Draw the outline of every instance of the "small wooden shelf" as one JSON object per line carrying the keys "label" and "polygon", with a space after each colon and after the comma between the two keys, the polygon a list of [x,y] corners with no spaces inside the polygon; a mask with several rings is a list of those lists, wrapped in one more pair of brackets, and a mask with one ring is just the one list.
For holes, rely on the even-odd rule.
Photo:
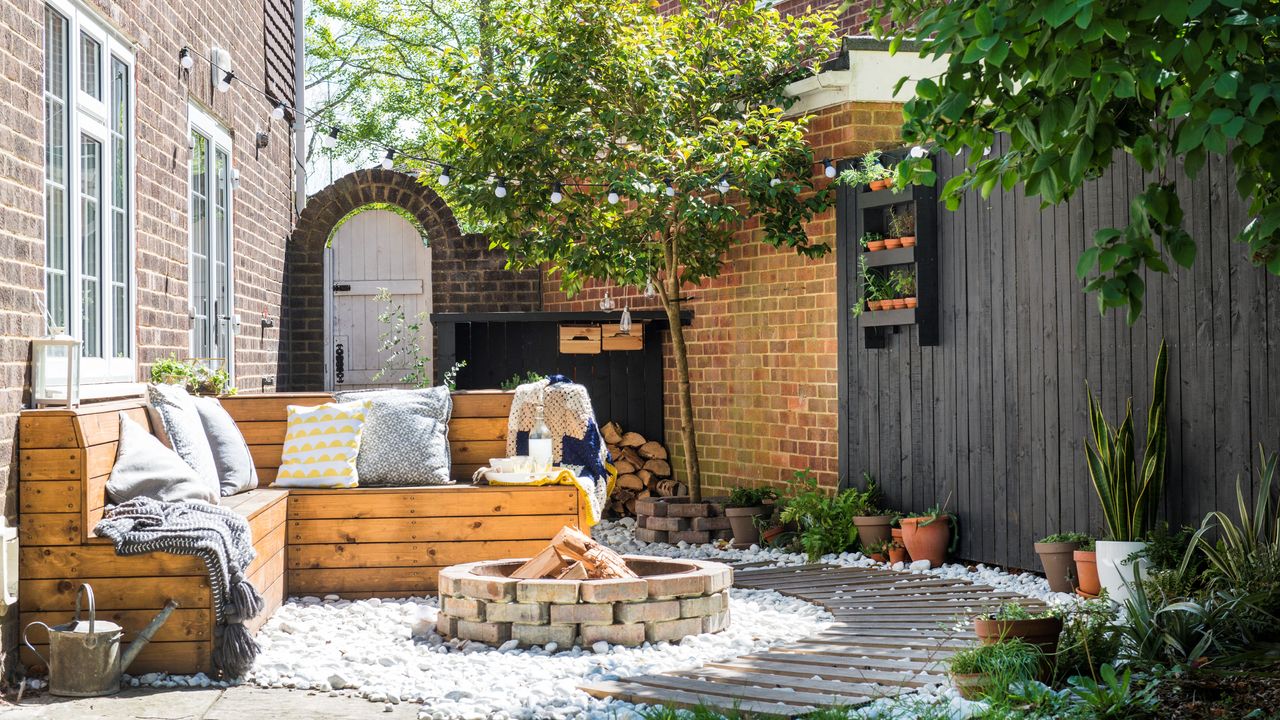
{"label": "small wooden shelf", "polygon": [[915,197],[912,191],[912,185],[904,189],[890,188],[882,190],[872,191],[865,188],[859,191],[858,202],[859,207],[865,209],[877,208],[913,202]]}
{"label": "small wooden shelf", "polygon": [[903,264],[910,264],[916,262],[915,246],[875,251],[868,251],[864,249],[861,256],[865,259],[866,267],[879,267]]}
{"label": "small wooden shelf", "polygon": [[862,327],[883,327],[916,324],[916,308],[907,308],[903,309],[879,310],[866,310],[859,317],[859,322]]}

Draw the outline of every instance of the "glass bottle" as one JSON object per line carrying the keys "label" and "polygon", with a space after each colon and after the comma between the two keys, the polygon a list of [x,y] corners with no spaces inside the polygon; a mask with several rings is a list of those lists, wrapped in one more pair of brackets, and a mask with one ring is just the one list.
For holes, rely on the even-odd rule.
{"label": "glass bottle", "polygon": [[544,403],[538,403],[535,407],[535,415],[534,422],[529,434],[528,449],[534,473],[546,472],[550,469],[552,461],[552,437],[544,417]]}

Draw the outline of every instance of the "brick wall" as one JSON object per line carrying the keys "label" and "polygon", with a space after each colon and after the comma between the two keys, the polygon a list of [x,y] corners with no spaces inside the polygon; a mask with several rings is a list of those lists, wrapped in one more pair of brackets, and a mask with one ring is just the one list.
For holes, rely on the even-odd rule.
{"label": "brick wall", "polygon": [[[696,319],[685,329],[704,488],[712,491],[761,481],[779,485],[799,469],[812,468],[825,486],[837,482],[837,330],[836,259],[834,252],[819,260],[807,260],[788,250],[777,250],[758,240],[758,230],[749,224],[737,234],[741,241],[730,250],[720,276],[687,290]],[[808,136],[816,157],[847,158],[897,143],[901,118],[899,106],[887,103],[851,103],[819,111],[811,117]],[[677,474],[682,471],[675,370],[669,340],[664,345],[666,372],[666,433]],[[570,300],[559,289],[554,277],[544,280],[544,310],[595,310],[606,288],[592,285]],[[812,239],[835,246],[834,210],[829,210],[807,226]],[[608,288],[611,294],[634,309],[658,307],[644,298],[641,289]]]}
{"label": "brick wall", "polygon": [[[135,254],[136,305],[133,311],[139,380],[146,377],[150,362],[170,354],[189,355],[188,282],[188,169],[187,110],[189,98],[199,102],[234,135],[233,167],[239,169],[241,182],[235,197],[234,268],[238,311],[245,319],[245,332],[236,339],[237,373],[241,384],[256,387],[256,377],[275,374],[276,339],[272,333],[250,332],[259,316],[278,316],[284,245],[292,220],[290,132],[282,123],[271,123],[264,99],[237,84],[226,94],[217,94],[210,86],[208,65],[199,61],[189,73],[180,73],[177,52],[186,44],[206,55],[214,44],[231,52],[236,73],[256,85],[263,76],[263,8],[261,0],[219,0],[213,4],[142,1],[123,4],[93,0],[88,4],[102,22],[113,27],[134,44]],[[29,392],[30,338],[43,334],[44,193],[43,188],[45,133],[43,120],[44,4],[33,0],[0,0],[5,36],[0,45],[0,197],[0,397],[0,493],[5,517],[12,523],[17,509],[14,446],[16,418]],[[15,645],[12,621],[0,627],[0,665],[5,651]],[[269,146],[255,153],[254,132],[258,129],[271,131]]]}

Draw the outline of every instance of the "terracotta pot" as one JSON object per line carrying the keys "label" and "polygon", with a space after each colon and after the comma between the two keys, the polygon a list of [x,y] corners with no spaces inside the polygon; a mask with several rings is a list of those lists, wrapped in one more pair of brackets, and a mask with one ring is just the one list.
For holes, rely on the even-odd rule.
{"label": "terracotta pot", "polygon": [[782,526],[774,526],[763,531],[761,535],[761,543],[771,543],[784,533],[787,530]]}
{"label": "terracotta pot", "polygon": [[954,685],[963,699],[970,700],[979,700],[987,690],[988,685],[993,681],[988,675],[976,673],[968,674],[952,673],[950,676]]}
{"label": "terracotta pot", "polygon": [[1073,555],[1076,566],[1076,576],[1078,580],[1078,589],[1081,594],[1092,597],[1096,596],[1100,593],[1101,587],[1097,571],[1096,556],[1096,551],[1088,551],[1074,550]]}
{"label": "terracotta pot", "polygon": [[852,521],[857,528],[859,541],[863,547],[868,547],[891,539],[891,517],[887,515],[878,516],[855,516]]}
{"label": "terracotta pot", "polygon": [[1047,579],[1052,591],[1067,593],[1072,592],[1074,588],[1075,564],[1072,554],[1079,545],[1075,542],[1041,543],[1037,542],[1033,545],[1039,557]]}
{"label": "terracotta pot", "polygon": [[906,303],[905,298],[895,298],[890,301],[892,309],[906,309]]}
{"label": "terracotta pot", "polygon": [[759,543],[761,539],[761,534],[755,523],[755,518],[765,515],[766,508],[762,506],[754,506],[752,507],[726,507],[723,512],[728,519],[733,532],[733,547],[743,549]]}
{"label": "terracotta pot", "polygon": [[891,527],[891,539],[900,546],[903,550],[904,555],[909,559],[909,553],[905,548],[903,541],[903,532],[901,527]]}
{"label": "terracotta pot", "polygon": [[889,183],[885,180],[874,180],[869,183],[869,188],[873,191],[877,191],[882,190],[888,187]]}
{"label": "terracotta pot", "polygon": [[902,247],[901,238],[887,238],[884,240],[886,249],[896,249]]}
{"label": "terracotta pot", "polygon": [[885,240],[878,240],[876,241],[868,241],[867,246],[867,250],[872,252],[879,251],[885,249]]}
{"label": "terracotta pot", "polygon": [[891,176],[884,179],[883,181],[886,188],[894,186],[894,178]]}
{"label": "terracotta pot", "polygon": [[1046,657],[1051,657],[1056,654],[1063,625],[1061,618],[1052,617],[1027,620],[1007,620],[975,619],[974,626],[976,635],[983,644],[989,645],[1008,639],[1016,638],[1039,647]]}
{"label": "terracotta pot", "polygon": [[906,549],[900,546],[896,546],[889,549],[889,562],[894,563],[901,562],[906,563],[910,562],[910,558]]}
{"label": "terracotta pot", "polygon": [[905,306],[908,308],[916,308],[918,304],[918,299],[914,296],[904,298]]}
{"label": "terracotta pot", "polygon": [[888,557],[883,553],[870,553],[868,557],[873,560],[880,563],[884,563],[888,562]]}
{"label": "terracotta pot", "polygon": [[902,247],[911,247],[916,245],[916,236],[903,236],[899,239],[901,240]]}
{"label": "terracotta pot", "polygon": [[929,560],[931,567],[939,567],[944,563],[951,537],[951,525],[949,515],[943,514],[927,524],[923,524],[929,518],[903,518],[901,522],[903,533],[903,542],[908,552],[914,560]]}

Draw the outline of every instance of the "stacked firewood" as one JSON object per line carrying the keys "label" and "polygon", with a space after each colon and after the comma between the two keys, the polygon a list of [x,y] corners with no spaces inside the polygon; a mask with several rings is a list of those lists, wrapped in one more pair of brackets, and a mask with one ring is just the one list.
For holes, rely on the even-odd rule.
{"label": "stacked firewood", "polygon": [[598,543],[590,537],[574,528],[566,526],[561,529],[548,546],[511,573],[510,577],[516,579],[613,579],[634,578],[638,575],[627,566],[623,557],[614,551]]}
{"label": "stacked firewood", "polygon": [[636,499],[647,499],[653,497],[669,497],[685,495],[687,490],[684,484],[674,479],[667,450],[661,442],[649,440],[637,432],[626,432],[615,422],[609,422],[600,429],[619,476],[607,508],[614,517],[635,516]]}

